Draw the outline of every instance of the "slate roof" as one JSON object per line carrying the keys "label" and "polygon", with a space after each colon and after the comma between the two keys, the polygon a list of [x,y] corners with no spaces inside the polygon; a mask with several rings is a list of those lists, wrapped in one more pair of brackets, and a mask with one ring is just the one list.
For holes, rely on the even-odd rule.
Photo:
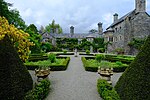
{"label": "slate roof", "polygon": [[131,16],[135,15],[135,10],[134,10],[130,12],[125,15],[110,25],[107,29],[108,29],[115,26],[116,25],[122,22],[128,17],[133,17]]}
{"label": "slate roof", "polygon": [[52,33],[45,33],[41,36],[44,38],[78,38],[79,39],[91,37],[97,38],[102,37],[102,34],[94,33],[75,33],[72,35],[69,33],[58,34]]}

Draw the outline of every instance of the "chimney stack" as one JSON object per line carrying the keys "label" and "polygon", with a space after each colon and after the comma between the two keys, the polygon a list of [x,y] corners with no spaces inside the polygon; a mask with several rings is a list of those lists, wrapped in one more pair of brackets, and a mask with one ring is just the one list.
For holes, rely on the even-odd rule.
{"label": "chimney stack", "polygon": [[135,0],[135,5],[136,13],[141,12],[146,12],[146,0]]}
{"label": "chimney stack", "polygon": [[70,28],[70,33],[72,37],[74,34],[74,27],[72,25]]}
{"label": "chimney stack", "polygon": [[98,24],[98,33],[102,33],[103,32],[102,23],[100,21]]}
{"label": "chimney stack", "polygon": [[115,23],[118,19],[118,14],[116,13],[112,16],[114,16],[114,21]]}

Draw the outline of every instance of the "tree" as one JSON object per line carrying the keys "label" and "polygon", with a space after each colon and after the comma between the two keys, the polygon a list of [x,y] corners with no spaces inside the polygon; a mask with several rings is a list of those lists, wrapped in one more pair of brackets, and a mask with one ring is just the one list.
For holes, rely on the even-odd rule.
{"label": "tree", "polygon": [[51,24],[47,25],[45,28],[45,32],[52,33],[56,33],[60,34],[64,32],[63,31],[59,24],[55,24],[55,20],[53,20]]}
{"label": "tree", "polygon": [[28,38],[29,38],[29,34],[24,32],[24,31],[18,29],[13,25],[9,25],[8,20],[7,22],[6,18],[2,17],[0,17],[0,40],[1,40],[6,36],[4,35],[8,35],[8,36],[11,40],[13,42],[14,46],[17,50],[19,54],[19,56],[24,62],[27,58],[28,60],[29,51],[30,53],[29,47],[33,45],[34,44],[30,42]]}
{"label": "tree", "polygon": [[99,32],[95,29],[91,29],[90,31],[89,29],[89,33],[94,33]]}
{"label": "tree", "polygon": [[33,24],[31,24],[27,27],[26,32],[30,34],[30,38],[29,36],[30,41],[34,43],[34,44],[35,45],[30,47],[31,53],[40,53],[41,51],[41,36],[38,32],[37,27]]}
{"label": "tree", "polygon": [[0,80],[1,78],[0,87],[1,91],[0,92],[0,100],[23,100],[23,98],[28,91],[32,89],[33,82],[31,77],[28,71],[25,66],[24,66],[22,61],[21,61],[12,41],[10,39],[8,35],[4,35],[6,36],[1,40],[0,41]]}
{"label": "tree", "polygon": [[3,0],[0,0],[0,16],[3,17],[4,17],[8,20],[9,24],[12,24],[17,28],[24,30],[26,27],[25,23],[21,17],[19,13],[20,12],[15,9],[11,10],[9,10],[9,6],[12,6],[12,4],[8,3]]}
{"label": "tree", "polygon": [[134,60],[125,71],[121,77],[120,77],[118,82],[117,83],[115,87],[116,91],[117,91],[121,98],[121,100],[150,100],[150,69],[150,37],[149,35],[141,50]]}

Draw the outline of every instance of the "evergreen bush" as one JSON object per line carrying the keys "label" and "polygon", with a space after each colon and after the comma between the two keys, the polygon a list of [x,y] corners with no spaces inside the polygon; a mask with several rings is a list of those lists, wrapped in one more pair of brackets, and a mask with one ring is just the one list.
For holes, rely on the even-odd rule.
{"label": "evergreen bush", "polygon": [[138,55],[137,55],[135,59],[125,71],[121,77],[120,78],[115,87],[117,91],[121,98],[121,100],[150,100],[150,36],[149,36],[141,50]]}
{"label": "evergreen bush", "polygon": [[0,40],[0,100],[9,100],[7,99],[14,100],[22,100],[26,93],[27,92],[32,89],[33,82],[31,77],[28,71],[25,66],[24,66],[22,61],[20,60],[19,55],[13,45],[8,36],[7,35],[3,38],[5,39]]}

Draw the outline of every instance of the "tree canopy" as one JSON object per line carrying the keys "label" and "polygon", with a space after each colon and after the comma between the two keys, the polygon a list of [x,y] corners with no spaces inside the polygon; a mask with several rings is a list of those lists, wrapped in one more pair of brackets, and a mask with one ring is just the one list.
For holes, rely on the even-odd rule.
{"label": "tree canopy", "polygon": [[54,20],[50,23],[52,24],[47,25],[45,28],[45,32],[52,33],[56,33],[60,34],[64,32],[63,31],[59,24],[55,24],[55,20]]}
{"label": "tree canopy", "polygon": [[26,27],[25,23],[21,17],[18,10],[16,9],[9,9],[9,7],[14,6],[12,4],[8,3],[3,0],[0,0],[0,16],[3,17],[4,17],[8,20],[9,24],[12,24],[17,28],[24,30]]}

